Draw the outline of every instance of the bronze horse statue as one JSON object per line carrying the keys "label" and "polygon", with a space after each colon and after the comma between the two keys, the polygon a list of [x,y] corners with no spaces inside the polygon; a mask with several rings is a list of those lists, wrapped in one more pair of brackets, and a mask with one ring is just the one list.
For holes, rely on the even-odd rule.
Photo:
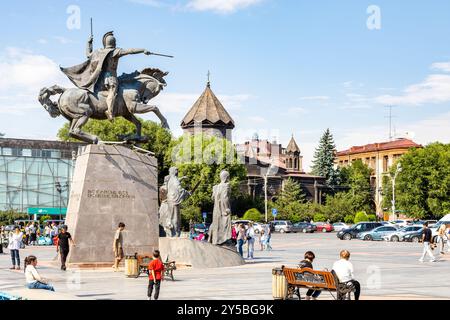
{"label": "bronze horse statue", "polygon": [[[106,102],[107,92],[103,91],[96,93],[92,93],[84,89],[74,88],[67,89],[54,85],[55,86],[41,89],[39,96],[39,101],[53,118],[62,115],[70,122],[69,136],[83,141],[88,143],[97,144],[99,141],[98,137],[82,131],[81,129],[87,122],[90,118],[100,120],[106,120],[107,103]],[[150,112],[154,112],[161,122],[161,125],[165,128],[169,128],[166,118],[162,115],[157,107],[147,104],[150,100],[158,95],[163,89],[167,85],[164,78],[168,73],[155,68],[147,68],[140,72],[136,71],[130,74],[123,74],[118,78],[119,82],[119,88],[115,104],[115,115],[120,116],[133,123],[136,127],[136,134],[125,139],[128,141],[133,141],[142,142],[147,140],[141,134],[141,123],[133,114],[141,114]],[[61,94],[57,102],[51,101],[50,96]]]}

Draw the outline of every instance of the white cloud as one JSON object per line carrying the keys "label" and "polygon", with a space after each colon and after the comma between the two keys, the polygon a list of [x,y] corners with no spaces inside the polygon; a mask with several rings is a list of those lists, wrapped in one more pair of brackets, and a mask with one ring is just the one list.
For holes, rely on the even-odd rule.
{"label": "white cloud", "polygon": [[232,13],[240,9],[243,9],[259,3],[263,0],[192,0],[187,4],[187,8],[197,11],[212,11],[217,13],[226,14]]}
{"label": "white cloud", "polygon": [[442,103],[450,101],[450,75],[438,74],[434,74],[428,76],[423,82],[409,86],[404,90],[402,95],[397,96],[387,95],[380,96],[375,99],[376,102],[387,105],[405,105],[416,106],[433,103]]}
{"label": "white cloud", "polygon": [[302,107],[292,107],[287,109],[287,112],[284,112],[283,115],[290,115],[303,114],[307,114],[308,112],[308,110],[306,108]]}
{"label": "white cloud", "polygon": [[48,42],[48,40],[43,38],[39,39],[38,38],[38,43],[41,44],[47,44]]}
{"label": "white cloud", "polygon": [[153,7],[160,7],[162,6],[162,2],[158,0],[128,0],[129,2],[138,3],[136,4],[141,4]]}
{"label": "white cloud", "polygon": [[445,72],[450,72],[450,62],[440,62],[438,63],[433,63],[431,67],[431,69],[435,70],[439,70]]}
{"label": "white cloud", "polygon": [[325,101],[330,99],[330,97],[326,96],[308,96],[304,97],[301,97],[300,100],[305,100],[309,101],[312,100]]}
{"label": "white cloud", "polygon": [[45,86],[50,86],[56,83],[68,82],[59,68],[57,63],[46,56],[35,54],[29,51],[17,48],[7,48],[0,56],[0,73],[3,77],[0,77],[0,95],[4,96],[11,90],[15,91],[13,97],[18,93],[33,93],[38,94],[40,89]]}
{"label": "white cloud", "polygon": [[37,99],[38,93],[42,87],[51,86],[55,84],[63,85],[70,85],[70,83],[65,77],[55,62],[46,56],[35,54],[29,51],[17,48],[7,48],[0,55],[0,73],[3,77],[0,77],[0,112],[4,114],[23,114],[29,109],[41,107]]}
{"label": "white cloud", "polygon": [[59,42],[59,43],[64,45],[66,44],[73,43],[73,40],[67,38],[62,36],[54,36],[53,39],[54,39]]}
{"label": "white cloud", "polygon": [[[176,113],[183,115],[187,113],[200,96],[202,92],[194,93],[167,93],[163,92],[154,99],[150,101],[150,104],[156,105],[160,108],[161,112]],[[254,97],[248,94],[239,94],[235,95],[217,95],[217,97],[225,108],[227,111],[239,110],[242,108],[244,103]]]}
{"label": "white cloud", "polygon": [[260,123],[259,124],[267,122],[268,121],[264,118],[259,116],[252,116],[248,117],[248,119],[250,122],[256,123]]}

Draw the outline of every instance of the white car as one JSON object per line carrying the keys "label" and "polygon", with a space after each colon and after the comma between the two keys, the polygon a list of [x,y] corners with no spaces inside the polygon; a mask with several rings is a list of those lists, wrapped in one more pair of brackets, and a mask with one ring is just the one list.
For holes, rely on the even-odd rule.
{"label": "white car", "polygon": [[253,227],[256,234],[258,234],[263,230],[265,229],[265,225],[260,223],[253,223]]}
{"label": "white car", "polygon": [[340,222],[338,222],[333,224],[334,230],[337,232],[341,231],[341,230],[350,228],[350,225],[345,224],[347,223]]}
{"label": "white car", "polygon": [[413,226],[415,225],[411,226],[407,226],[402,228],[395,232],[390,234],[383,237],[384,240],[394,242],[403,241],[405,235],[407,234],[416,232],[422,229],[423,227],[419,225]]}
{"label": "white car", "polygon": [[409,225],[410,225],[411,221],[405,220],[394,220],[396,221],[391,221],[391,223],[392,223],[399,227],[405,227]]}

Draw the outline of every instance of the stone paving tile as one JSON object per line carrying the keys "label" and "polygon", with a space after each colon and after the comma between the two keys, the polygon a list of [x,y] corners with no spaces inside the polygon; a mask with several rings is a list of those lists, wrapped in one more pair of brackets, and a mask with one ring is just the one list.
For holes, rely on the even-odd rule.
{"label": "stone paving tile", "polygon": [[[450,299],[450,287],[446,285],[450,280],[450,254],[442,256],[438,263],[418,263],[422,250],[421,244],[403,243],[369,242],[357,240],[345,241],[338,240],[334,234],[321,234],[274,234],[273,239],[274,251],[268,252],[255,251],[256,259],[243,266],[214,269],[181,269],[174,271],[176,281],[166,281],[162,284],[161,299],[227,300],[231,299],[252,300],[271,300],[271,269],[282,265],[295,266],[301,259],[305,251],[313,250],[317,257],[313,267],[317,269],[331,268],[334,261],[338,259],[339,250],[348,249],[352,254],[351,260],[355,268],[355,274],[362,286],[362,299],[384,299],[388,300],[411,299]],[[55,249],[51,247],[29,247],[21,251],[22,261],[28,253],[38,255],[40,274],[52,280],[57,291],[72,294],[76,298],[99,299],[146,299],[147,278],[143,275],[137,279],[127,278],[121,273],[115,273],[109,269],[60,271],[57,263],[51,261],[55,256]],[[6,291],[12,288],[24,287],[23,271],[9,271],[9,255],[0,255],[0,291]],[[332,300],[331,294],[324,292],[319,299]]]}

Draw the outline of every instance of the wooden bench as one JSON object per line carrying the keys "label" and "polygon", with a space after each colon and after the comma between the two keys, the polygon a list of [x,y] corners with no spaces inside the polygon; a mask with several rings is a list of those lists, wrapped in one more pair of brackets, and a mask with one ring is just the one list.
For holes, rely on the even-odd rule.
{"label": "wooden bench", "polygon": [[[148,274],[149,272],[148,268],[149,264],[153,259],[153,255],[137,255],[137,257],[139,268],[139,274],[144,273]],[[164,265],[164,274],[165,278],[169,276],[172,281],[174,281],[173,271],[176,270],[176,262],[174,261],[169,261],[168,259],[163,263]]]}
{"label": "wooden bench", "polygon": [[[282,267],[283,274],[285,275],[288,285],[288,289],[287,298],[293,298],[295,293],[301,301],[300,288],[310,289],[317,291],[328,291],[335,300],[351,300],[351,293],[355,291],[354,286],[350,283],[340,283],[338,278],[334,271],[321,271],[308,268],[288,268]],[[336,291],[336,297],[331,293]]]}

